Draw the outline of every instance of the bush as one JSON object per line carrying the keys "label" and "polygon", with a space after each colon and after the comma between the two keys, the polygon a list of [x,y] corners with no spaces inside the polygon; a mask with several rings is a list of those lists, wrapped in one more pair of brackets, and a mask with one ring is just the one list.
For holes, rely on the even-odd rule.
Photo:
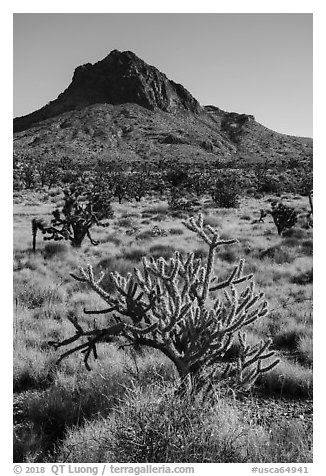
{"label": "bush", "polygon": [[157,258],[159,257],[163,257],[164,259],[168,259],[172,257],[175,252],[175,248],[169,245],[159,244],[157,244],[150,247],[149,251],[153,257]]}
{"label": "bush", "polygon": [[145,255],[146,257],[146,251],[140,248],[134,248],[127,251],[125,251],[123,257],[123,258],[133,262],[139,262]]}
{"label": "bush", "polygon": [[191,212],[197,210],[200,206],[200,204],[196,198],[192,198],[191,196],[187,196],[185,193],[181,193],[179,189],[173,188],[170,195],[168,202],[170,210],[174,211],[178,211]]}
{"label": "bush", "polygon": [[52,243],[47,243],[44,248],[44,254],[45,258],[51,258],[57,255],[62,255],[67,253],[69,249],[66,243],[58,243],[54,242]]}
{"label": "bush", "polygon": [[230,175],[221,177],[216,180],[213,187],[211,191],[211,195],[214,203],[218,206],[224,208],[237,208],[240,204],[240,188],[238,179],[235,176]]}
{"label": "bush", "polygon": [[286,396],[298,398],[302,397],[305,398],[311,398],[313,391],[313,375],[311,369],[301,367],[299,364],[283,359],[273,370],[263,375],[259,378],[257,383],[263,391],[269,395],[276,394],[283,396]]}
{"label": "bush", "polygon": [[301,272],[298,274],[292,277],[291,282],[295,284],[304,285],[310,284],[313,283],[313,271],[312,269],[310,270]]}
{"label": "bush", "polygon": [[184,234],[184,231],[182,229],[178,228],[172,228],[168,230],[171,235],[180,235]]}
{"label": "bush", "polygon": [[46,278],[42,276],[34,276],[30,269],[24,269],[19,274],[19,281],[16,286],[15,297],[19,304],[29,309],[34,309],[50,303],[62,302],[64,298],[64,291]]}
{"label": "bush", "polygon": [[281,194],[284,188],[282,183],[279,178],[269,172],[265,170],[256,170],[256,187],[258,193],[267,194]]}
{"label": "bush", "polygon": [[265,250],[260,253],[260,259],[269,259],[273,261],[278,264],[289,263],[293,262],[295,260],[296,256],[293,250],[284,247],[284,246],[280,245],[276,245]]}
{"label": "bush", "polygon": [[[59,460],[84,462],[111,462],[115,461],[131,463],[163,463],[190,462],[194,463],[213,462],[236,462],[244,461],[244,446],[254,446],[248,433],[239,431],[237,424],[237,412],[221,403],[213,409],[184,400],[176,399],[165,391],[156,389],[146,393],[141,392],[135,388],[129,395],[120,408],[115,411],[112,417],[100,422],[89,423],[86,427],[74,433],[70,431],[58,455]],[[88,439],[90,433],[96,435],[93,446],[87,448],[82,443]],[[256,433],[252,431],[251,436]]]}

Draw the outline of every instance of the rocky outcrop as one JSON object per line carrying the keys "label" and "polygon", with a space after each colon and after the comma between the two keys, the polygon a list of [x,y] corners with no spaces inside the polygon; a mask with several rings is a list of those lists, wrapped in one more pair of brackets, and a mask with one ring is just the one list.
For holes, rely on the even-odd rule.
{"label": "rocky outcrop", "polygon": [[137,104],[149,110],[159,109],[171,113],[182,111],[188,111],[195,114],[201,112],[202,108],[193,96],[181,85],[170,80],[156,68],[147,64],[130,51],[121,52],[114,49],[107,57],[93,65],[89,63],[76,68],[70,85],[58,98],[39,110],[33,113],[14,120],[14,131],[21,131],[38,122],[68,111],[82,108],[93,104],[108,103],[114,105],[129,103]]}

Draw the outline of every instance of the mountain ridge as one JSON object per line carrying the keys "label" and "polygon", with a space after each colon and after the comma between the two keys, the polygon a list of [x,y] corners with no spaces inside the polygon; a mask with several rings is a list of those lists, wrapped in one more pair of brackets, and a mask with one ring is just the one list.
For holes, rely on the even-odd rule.
{"label": "mountain ridge", "polygon": [[296,159],[304,161],[312,159],[312,139],[287,135],[273,131],[258,123],[253,115],[225,111],[213,105],[203,106],[181,85],[171,80],[156,68],[147,64],[130,51],[121,52],[114,50],[103,59],[93,64],[88,63],[75,69],[71,83],[56,99],[37,111],[14,119],[14,152],[19,156],[32,154],[39,156],[68,154],[87,160],[91,155],[109,159],[114,154],[125,160],[138,160],[145,157],[154,159],[168,157],[173,160],[208,161],[220,160],[227,161],[232,159],[277,162]]}
{"label": "mountain ridge", "polygon": [[63,93],[59,94],[58,98],[45,106],[31,113],[14,119],[14,133],[30,127],[34,123],[74,109],[100,103],[108,103],[114,105],[128,103],[136,103],[150,110],[159,109],[169,112],[174,112],[181,110],[197,113],[203,109],[198,102],[182,85],[168,79],[166,75],[153,66],[149,65],[139,58],[131,51],[121,52],[114,50],[102,60],[93,64],[87,63],[76,68],[69,86]]}

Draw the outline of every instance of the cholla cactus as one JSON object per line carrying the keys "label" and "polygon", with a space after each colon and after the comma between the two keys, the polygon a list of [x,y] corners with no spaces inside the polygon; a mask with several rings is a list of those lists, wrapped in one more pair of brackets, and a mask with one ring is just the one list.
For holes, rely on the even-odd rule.
{"label": "cholla cactus", "polygon": [[[177,251],[174,258],[167,261],[161,257],[157,259],[144,259],[142,270],[135,268],[135,273],[123,277],[116,272],[111,273],[116,291],[114,295],[108,293],[100,286],[101,278],[95,279],[91,265],[86,269],[80,268],[81,276],[72,276],[79,281],[87,283],[109,306],[102,311],[84,311],[88,314],[106,313],[116,323],[105,328],[85,331],[76,320],[72,320],[76,330],[75,336],[58,343],[51,343],[57,348],[84,339],[88,340],[64,353],[59,360],[79,350],[85,353],[85,365],[89,368],[88,359],[92,353],[96,359],[96,345],[102,342],[108,342],[114,336],[121,336],[131,345],[146,346],[158,349],[174,363],[180,378],[182,388],[196,393],[201,389],[212,390],[223,381],[229,381],[233,387],[249,388],[260,374],[273,368],[279,361],[274,361],[264,367],[262,361],[271,357],[274,353],[269,351],[270,340],[252,347],[246,343],[245,334],[238,332],[243,328],[268,313],[267,304],[262,293],[256,294],[252,275],[243,274],[244,260],[240,261],[226,280],[219,280],[213,273],[215,252],[219,247],[234,244],[236,240],[221,240],[215,230],[209,225],[204,226],[201,214],[198,219],[191,218],[185,225],[205,241],[209,248],[208,260],[195,259],[193,252],[184,258]],[[241,346],[238,358],[231,360],[226,358],[226,354],[237,335]]]}

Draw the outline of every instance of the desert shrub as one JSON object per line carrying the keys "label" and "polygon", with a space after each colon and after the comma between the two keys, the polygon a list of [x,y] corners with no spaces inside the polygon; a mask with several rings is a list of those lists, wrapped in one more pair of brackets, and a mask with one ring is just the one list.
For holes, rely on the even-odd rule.
{"label": "desert shrub", "polygon": [[193,251],[195,260],[196,259],[203,259],[207,257],[208,253],[207,249],[204,247],[200,247],[198,248],[197,248]]}
{"label": "desert shrub", "polygon": [[282,244],[280,245],[273,246],[259,253],[260,259],[269,259],[273,261],[278,264],[289,263],[290,263],[294,261],[296,257],[292,249],[285,248]]}
{"label": "desert shrub", "polygon": [[303,240],[301,244],[301,248],[303,253],[308,256],[312,256],[313,254],[313,240],[311,239],[307,240]]}
{"label": "desert shrub", "polygon": [[281,194],[284,187],[279,177],[274,174],[263,169],[259,169],[261,170],[256,170],[256,189],[258,193],[263,194]]}
{"label": "desert shrub", "polygon": [[161,244],[157,244],[150,247],[149,251],[154,258],[163,257],[164,259],[168,259],[172,257],[175,252],[175,248],[174,247],[170,245]]}
{"label": "desert shrub", "polygon": [[165,216],[167,214],[168,210],[168,206],[164,204],[160,204],[160,205],[155,206],[148,209],[142,213],[142,216],[146,216],[145,215],[149,217],[153,215],[160,214]]}
{"label": "desert shrub", "polygon": [[[104,372],[101,377],[96,373],[85,375],[85,369],[75,366],[73,376],[62,370],[55,373],[55,379],[52,385],[41,393],[33,394],[27,394],[21,405],[21,411],[32,428],[31,436],[38,436],[33,449],[44,462],[54,445],[63,438],[68,428],[74,425],[81,424],[87,420],[100,414],[107,416],[112,409],[121,399],[125,391],[126,384],[130,384],[130,377],[123,372],[122,360],[117,361],[114,352],[110,360],[111,365]],[[14,449],[19,462],[26,461],[31,445],[20,437],[18,432]]]}
{"label": "desert shrub", "polygon": [[153,237],[152,232],[151,230],[146,230],[141,232],[136,235],[136,240],[148,240],[152,238]]}
{"label": "desert shrub", "polygon": [[312,336],[306,335],[301,335],[298,340],[297,344],[298,358],[299,362],[303,364],[304,365],[311,367],[313,363],[313,341]]}
{"label": "desert shrub", "polygon": [[204,218],[204,225],[206,226],[208,225],[214,228],[221,228],[221,219],[213,215],[205,215]]}
{"label": "desert shrub", "polygon": [[184,234],[184,231],[182,229],[178,228],[171,228],[167,231],[169,231],[169,234],[174,235],[180,235]]}
{"label": "desert shrub", "polygon": [[307,238],[307,231],[297,227],[293,227],[291,228],[285,229],[282,234],[283,237],[292,238],[299,240],[302,239]]}
{"label": "desert shrub", "polygon": [[158,216],[153,216],[151,219],[152,222],[160,222],[165,220],[165,217],[161,215],[156,215]]}
{"label": "desert shrub", "polygon": [[313,388],[313,377],[312,370],[308,368],[304,368],[300,365],[294,362],[291,362],[283,358],[279,364],[269,372],[259,377],[257,383],[261,390],[265,392],[269,395],[275,394],[279,395],[299,398],[300,397],[307,398],[312,398]]}
{"label": "desert shrub", "polygon": [[197,199],[190,196],[176,188],[172,188],[170,194],[170,196],[168,201],[169,209],[173,211],[178,211],[191,212],[197,210],[201,206]]}
{"label": "desert shrub", "polygon": [[191,174],[188,180],[187,187],[190,191],[195,193],[198,198],[208,192],[210,185],[211,180],[210,176],[204,173],[198,172],[196,172]]}
{"label": "desert shrub", "polygon": [[220,259],[229,263],[234,263],[235,261],[239,259],[239,255],[238,250],[227,249],[227,250],[219,252],[218,257]]}
{"label": "desert shrub", "polygon": [[120,219],[116,221],[116,225],[120,227],[122,227],[129,228],[133,226],[134,222],[134,220],[130,217],[126,217],[124,218],[120,218]]}
{"label": "desert shrub", "polygon": [[126,212],[121,214],[121,218],[139,218],[140,216],[140,214],[135,212]]}
{"label": "desert shrub", "polygon": [[14,339],[14,346],[13,373],[13,388],[14,392],[20,392],[32,389],[43,389],[48,387],[53,381],[53,376],[56,368],[55,363],[57,359],[52,350],[48,348],[43,350],[35,347],[28,347],[27,343],[20,339]]}
{"label": "desert shrub", "polygon": [[[157,389],[144,392],[134,389],[110,418],[93,423],[89,422],[84,428],[69,432],[57,456],[58,460],[88,462],[116,461],[132,463],[183,462],[201,463],[206,462],[244,462],[246,451],[256,453],[256,443],[263,432],[258,429],[248,431],[249,427],[245,423],[246,429],[239,430],[236,410],[221,402],[213,408],[205,407],[198,403],[192,403],[186,400],[177,399],[162,389],[158,393]],[[96,435],[94,444],[86,449],[84,443],[91,433]]]}
{"label": "desert shrub", "polygon": [[177,219],[184,220],[189,218],[189,213],[188,211],[180,210],[174,210],[170,212],[170,216]]}
{"label": "desert shrub", "polygon": [[44,248],[44,256],[47,258],[51,258],[58,255],[61,256],[67,253],[69,249],[67,245],[64,243],[47,243]]}
{"label": "desert shrub", "polygon": [[26,462],[27,463],[34,463],[38,462],[40,450],[45,444],[43,435],[38,434],[31,425],[25,424],[21,426],[15,426],[13,436],[13,462],[16,463]]}
{"label": "desert shrub", "polygon": [[289,237],[284,239],[283,241],[283,245],[293,248],[298,246],[300,243],[301,242],[297,238],[293,236],[294,237]]}
{"label": "desert shrub", "polygon": [[125,251],[123,255],[123,259],[126,259],[133,262],[139,262],[145,255],[146,257],[146,251],[140,248],[133,248],[126,251]]}
{"label": "desert shrub", "polygon": [[18,277],[14,295],[17,302],[21,305],[29,309],[33,309],[38,308],[46,304],[60,302],[64,299],[64,291],[47,279],[38,276],[32,277],[30,270],[23,270],[20,274],[19,279]]}
{"label": "desert shrub", "polygon": [[113,243],[114,245],[118,247],[121,243],[121,239],[114,233],[112,234],[107,235],[100,241],[103,243]]}
{"label": "desert shrub", "polygon": [[300,325],[297,323],[293,326],[290,324],[283,323],[281,327],[275,334],[273,337],[273,342],[275,346],[279,348],[284,347],[288,349],[296,349],[300,339],[306,334],[306,325]]}
{"label": "desert shrub", "polygon": [[301,174],[300,175],[298,180],[297,178],[295,185],[294,184],[295,190],[295,192],[301,195],[302,196],[307,196],[312,192],[313,188],[313,175],[312,171],[305,171]]}
{"label": "desert shrub", "polygon": [[168,170],[167,171],[164,178],[170,188],[177,188],[181,189],[186,183],[188,179],[188,175],[186,171],[180,168],[175,167]]}
{"label": "desert shrub", "polygon": [[140,463],[175,463],[179,462],[188,463],[269,463],[273,462],[294,463],[301,462],[306,463],[312,461],[312,443],[310,435],[304,422],[291,422],[279,415],[271,424],[262,419],[259,425],[253,410],[241,411],[235,403],[225,399],[220,399],[212,406],[204,405],[199,401],[192,401],[176,398],[164,388],[156,387],[142,391],[138,388],[129,391],[119,409],[115,409],[109,417],[86,422],[85,426],[68,429],[63,443],[58,445],[50,461],[99,463],[103,462]]}
{"label": "desert shrub", "polygon": [[313,444],[311,426],[302,421],[291,421],[287,418],[281,418],[273,422],[269,430],[270,438],[266,445],[265,441],[261,447],[259,459],[260,462],[267,462],[290,463],[292,462],[301,463],[313,462]]}
{"label": "desert shrub", "polygon": [[240,204],[240,188],[238,179],[234,176],[230,175],[226,175],[217,179],[214,184],[211,190],[211,194],[213,202],[219,207],[226,208],[237,208]]}
{"label": "desert shrub", "polygon": [[292,275],[291,281],[292,283],[301,285],[305,285],[313,283],[313,269],[309,269],[311,270],[299,272],[297,275],[293,276]]}

